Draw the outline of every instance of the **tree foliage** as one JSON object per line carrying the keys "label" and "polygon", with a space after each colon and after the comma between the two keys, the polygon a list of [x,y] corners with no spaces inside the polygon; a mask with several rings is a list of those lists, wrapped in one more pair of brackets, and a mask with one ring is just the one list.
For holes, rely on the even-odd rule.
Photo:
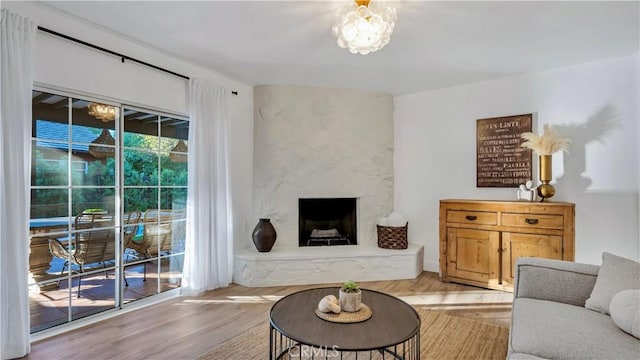
{"label": "tree foliage", "polygon": [[[45,146],[38,146],[34,151],[32,170],[32,185],[46,188],[32,190],[31,202],[32,206],[32,218],[52,217],[69,215],[68,203],[70,190],[72,204],[71,215],[74,216],[86,208],[103,208],[111,212],[115,211],[116,161],[114,157],[97,159],[85,152],[77,152],[72,155],[71,185],[68,178],[69,152]],[[173,208],[179,206],[184,206],[188,176],[186,163],[175,162],[170,159],[170,151],[177,140],[131,133],[124,133],[124,142],[122,167],[124,183],[124,211],[143,211],[156,208]]]}

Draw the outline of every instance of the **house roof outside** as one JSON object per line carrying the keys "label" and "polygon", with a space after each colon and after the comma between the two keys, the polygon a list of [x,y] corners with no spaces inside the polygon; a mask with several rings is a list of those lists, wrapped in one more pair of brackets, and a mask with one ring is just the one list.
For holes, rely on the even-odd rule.
{"label": "house roof outside", "polygon": [[[68,143],[69,137],[69,125],[45,120],[36,120],[36,146],[41,147],[67,150],[69,145]],[[72,125],[71,128],[72,141],[71,148],[73,152],[83,152],[88,153],[89,144],[99,135],[93,128],[77,125]],[[53,141],[42,141],[44,140],[55,140]]]}

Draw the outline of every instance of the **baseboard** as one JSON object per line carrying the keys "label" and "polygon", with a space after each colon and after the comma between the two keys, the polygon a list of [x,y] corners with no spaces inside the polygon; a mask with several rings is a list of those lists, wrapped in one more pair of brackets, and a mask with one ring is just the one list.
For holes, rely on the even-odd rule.
{"label": "baseboard", "polygon": [[424,263],[424,268],[423,266],[424,271],[439,273],[439,262],[435,261],[429,261],[425,260]]}

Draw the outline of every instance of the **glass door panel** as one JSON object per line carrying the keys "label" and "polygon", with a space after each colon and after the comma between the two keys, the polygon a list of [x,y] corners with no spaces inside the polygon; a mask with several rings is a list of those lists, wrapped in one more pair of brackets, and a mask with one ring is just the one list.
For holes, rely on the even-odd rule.
{"label": "glass door panel", "polygon": [[160,259],[160,267],[161,271],[160,282],[160,291],[162,292],[178,288],[181,286],[183,268],[184,262],[184,253],[179,253],[177,255],[165,256]]}
{"label": "glass door panel", "polygon": [[116,304],[116,291],[118,284],[116,277],[118,229],[116,202],[117,189],[116,185],[117,155],[116,149],[119,139],[117,132],[117,126],[119,119],[119,108],[111,105],[74,98],[71,101],[71,147],[73,151],[71,166],[71,188],[72,214],[74,221],[70,248],[69,277],[68,281],[71,304],[71,321],[76,319],[114,308]]}
{"label": "glass door panel", "polygon": [[[37,331],[68,322],[68,293],[58,287],[58,282],[66,279],[61,273],[62,267],[67,259],[53,256],[50,249],[50,243],[69,238],[68,195],[68,189],[52,188],[54,189],[31,189],[31,204],[29,226],[29,276],[28,281],[30,300],[31,331]],[[42,173],[36,176],[37,182],[42,183],[41,178]]]}
{"label": "glass door panel", "polygon": [[123,146],[126,148],[130,148],[147,149],[156,152],[159,147],[159,143],[158,134],[159,130],[158,123],[159,116],[157,115],[134,109],[124,108],[124,139]]}
{"label": "glass door panel", "polygon": [[172,188],[162,187],[161,190],[161,196],[160,200],[162,205],[162,208],[167,209],[172,209],[175,213],[173,217],[175,219],[186,219],[186,207],[187,191],[186,187],[170,187]]}
{"label": "glass door panel", "polygon": [[42,140],[33,140],[32,145],[31,186],[62,186],[66,187],[68,183],[68,166],[69,162],[68,153],[69,145],[66,141],[65,143]]}
{"label": "glass door panel", "polygon": [[171,233],[166,245],[160,249],[160,292],[167,291],[181,286],[186,233],[186,210],[188,175],[188,140],[189,122],[183,119],[168,117],[161,117],[161,147],[162,153],[160,187],[160,200],[162,208],[171,214],[166,224],[169,228]]}
{"label": "glass door panel", "polygon": [[65,275],[61,273],[62,267],[68,261],[68,256],[59,257],[52,255],[51,246],[70,238],[71,222],[70,218],[69,195],[70,132],[69,127],[70,119],[69,110],[70,98],[41,91],[32,91],[32,132],[31,187],[29,230],[29,254],[29,277],[28,282],[30,298],[31,330],[37,331],[67,322],[69,318],[68,306],[69,302],[68,292],[59,287],[60,282],[65,281]]}
{"label": "glass door panel", "polygon": [[124,177],[124,183],[125,187],[131,186],[158,187],[158,153],[143,149],[126,148],[125,146],[123,153]]}
{"label": "glass door panel", "polygon": [[181,283],[185,241],[188,139],[188,120],[179,118],[34,89],[32,97],[33,116],[31,189],[29,282],[31,317],[31,331],[35,332],[118,307],[125,303],[179,287]]}
{"label": "glass door panel", "polygon": [[117,279],[115,276],[115,268],[112,264],[102,268],[96,264],[90,271],[85,271],[82,275],[72,276],[71,301],[72,316],[70,320],[74,320],[101,312],[115,308],[115,289],[117,285]]}
{"label": "glass door panel", "polygon": [[[117,236],[116,198],[117,194],[116,177],[118,162],[116,158],[118,108],[111,106],[42,91],[34,90],[32,97],[33,112],[30,235],[29,285],[31,314],[31,332],[38,331],[98,312],[115,308],[117,301],[116,296],[117,280],[114,276],[117,260],[116,252]],[[102,144],[101,136],[106,134],[110,140]]]}
{"label": "glass door panel", "polygon": [[124,289],[124,303],[154,295],[158,293],[158,268],[156,245],[158,228],[159,192],[159,115],[135,109],[124,108],[123,176],[124,194],[124,213],[139,212],[138,226],[135,237],[123,247],[128,285]]}
{"label": "glass door panel", "polygon": [[158,209],[158,191],[157,187],[125,187],[124,192],[123,204],[125,213],[128,213],[136,211],[140,211],[143,215],[149,209]]}

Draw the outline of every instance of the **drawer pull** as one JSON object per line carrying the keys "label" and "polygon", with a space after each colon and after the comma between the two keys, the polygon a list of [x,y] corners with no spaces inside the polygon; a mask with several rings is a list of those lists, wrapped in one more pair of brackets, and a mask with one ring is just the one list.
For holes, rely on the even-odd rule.
{"label": "drawer pull", "polygon": [[466,218],[468,220],[473,221],[477,219],[477,216],[467,215]]}
{"label": "drawer pull", "polygon": [[538,224],[539,220],[537,219],[526,218],[525,221],[526,223],[531,225]]}

